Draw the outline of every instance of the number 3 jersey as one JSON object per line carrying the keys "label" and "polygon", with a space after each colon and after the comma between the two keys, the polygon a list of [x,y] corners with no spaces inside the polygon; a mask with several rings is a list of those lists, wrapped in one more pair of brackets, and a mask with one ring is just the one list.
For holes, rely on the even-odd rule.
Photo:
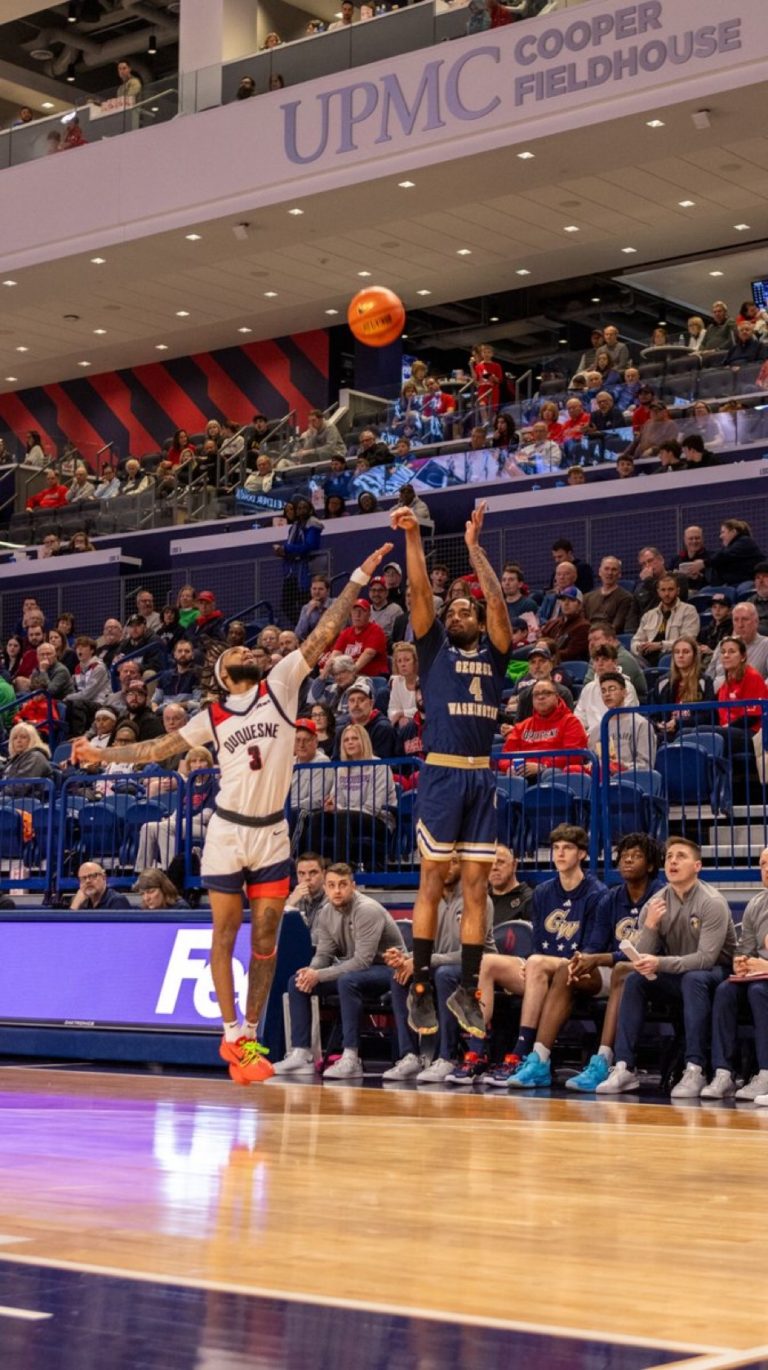
{"label": "number 3 jersey", "polygon": [[507,686],[506,671],[509,654],[497,650],[486,636],[478,651],[466,652],[451,645],[443,625],[436,619],[426,634],[415,641],[419,666],[419,680],[424,698],[425,718],[423,733],[428,752],[479,758],[489,758],[496,731],[502,693]]}
{"label": "number 3 jersey", "polygon": [[242,694],[229,695],[223,703],[211,703],[179,730],[180,736],[191,746],[204,746],[213,749],[215,762],[220,768],[220,785],[216,803],[219,809],[246,817],[262,817],[283,810],[291,784],[299,689],[310,668],[299,650],[291,653],[274,666],[266,679]]}

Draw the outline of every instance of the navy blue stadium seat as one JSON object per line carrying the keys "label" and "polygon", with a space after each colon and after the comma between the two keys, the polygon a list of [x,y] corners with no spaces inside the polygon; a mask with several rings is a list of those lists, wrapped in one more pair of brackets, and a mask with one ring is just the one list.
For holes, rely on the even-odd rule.
{"label": "navy blue stadium seat", "polygon": [[514,955],[525,959],[533,953],[533,938],[531,925],[528,921],[520,919],[511,919],[496,925],[493,930],[494,938],[498,952],[505,955]]}

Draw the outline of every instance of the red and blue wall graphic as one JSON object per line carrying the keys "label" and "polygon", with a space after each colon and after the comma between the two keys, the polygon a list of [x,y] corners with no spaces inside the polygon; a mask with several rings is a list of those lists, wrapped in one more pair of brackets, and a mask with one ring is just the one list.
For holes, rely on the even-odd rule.
{"label": "red and blue wall graphic", "polygon": [[240,424],[250,421],[255,411],[275,420],[294,408],[303,428],[309,407],[328,405],[329,344],[327,332],[319,330],[253,343],[24,390],[0,396],[0,429],[22,439],[31,428],[40,432],[46,452],[57,453],[70,441],[87,456],[111,441],[120,457],[156,452],[178,427],[193,434],[202,432],[208,419],[231,419]]}

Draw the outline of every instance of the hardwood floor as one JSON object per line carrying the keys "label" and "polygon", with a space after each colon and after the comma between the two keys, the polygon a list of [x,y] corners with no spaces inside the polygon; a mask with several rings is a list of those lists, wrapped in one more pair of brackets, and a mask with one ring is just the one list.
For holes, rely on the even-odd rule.
{"label": "hardwood floor", "polygon": [[186,1280],[243,1291],[276,1291],[295,1298],[337,1299],[467,1319],[475,1317],[638,1340],[678,1350],[681,1363],[698,1351],[736,1350],[768,1345],[765,1171],[768,1152],[768,1110],[715,1105],[655,1106],[632,1099],[608,1100],[493,1096],[485,1094],[279,1083],[239,1091],[227,1081],[3,1067],[0,1071],[0,1254],[7,1260],[64,1262],[110,1272]]}

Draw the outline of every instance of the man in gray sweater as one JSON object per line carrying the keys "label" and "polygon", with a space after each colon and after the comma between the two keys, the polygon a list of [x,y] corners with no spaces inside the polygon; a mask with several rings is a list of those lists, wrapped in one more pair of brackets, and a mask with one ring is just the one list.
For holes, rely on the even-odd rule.
{"label": "man in gray sweater", "polygon": [[[741,941],[738,954],[734,959],[734,976],[743,977],[743,983],[728,979],[718,986],[714,999],[712,1034],[712,1063],[714,1072],[712,1080],[702,1091],[702,1098],[721,1099],[735,1096],[739,1100],[768,1104],[768,979],[749,979],[750,976],[768,975],[768,847],[762,851],[759,864],[763,889],[747,903],[741,927]],[[734,1080],[737,1065],[739,1019],[745,1007],[754,1025],[755,1047],[758,1071],[750,1080],[737,1090]]]}
{"label": "man in gray sweater", "polygon": [[343,1052],[339,1061],[325,1072],[325,1079],[358,1079],[364,1074],[359,1054],[360,1019],[365,994],[385,994],[390,988],[390,974],[384,958],[390,947],[404,951],[403,939],[395,921],[381,904],[356,890],[352,868],[344,863],[333,863],[326,872],[325,884],[326,902],[319,911],[311,933],[315,950],[310,964],[291,977],[288,986],[292,1047],[282,1062],[275,1063],[275,1075],[287,1077],[314,1076],[315,1064],[311,1048],[312,994],[337,993],[340,1000]]}
{"label": "man in gray sweater", "polygon": [[607,1079],[596,1087],[599,1095],[638,1090],[640,1081],[635,1069],[636,1050],[649,1004],[682,1005],[685,1029],[685,1072],[672,1090],[672,1098],[698,1098],[706,1082],[704,1071],[708,1058],[712,1003],[716,990],[730,974],[737,940],[729,906],[721,893],[698,879],[702,864],[700,847],[690,839],[675,837],[668,842],[665,865],[668,887],[646,904],[640,916],[639,930],[632,939],[636,954],[630,956],[635,970],[627,976],[620,1010],[615,1048],[616,1062]]}
{"label": "man in gray sweater", "polygon": [[[399,1060],[382,1078],[388,1081],[398,1081],[415,1078],[418,1084],[441,1083],[455,1074],[459,1039],[459,1024],[448,1006],[448,1000],[459,984],[461,976],[461,946],[460,927],[463,908],[460,861],[454,853],[451,859],[444,885],[444,896],[438,907],[436,936],[430,966],[435,992],[438,1027],[437,1051],[434,1060],[429,1064],[419,1053],[419,1038],[408,1026],[407,999],[413,972],[413,959],[403,950],[392,948],[384,957],[391,972],[392,1005],[396,1025]],[[493,902],[488,896],[486,910],[486,929],[484,949],[494,954],[497,950],[493,935]],[[451,1082],[471,1084],[480,1070],[473,1067],[481,1062],[477,1053],[471,1052],[474,1060],[462,1067],[462,1078]]]}

